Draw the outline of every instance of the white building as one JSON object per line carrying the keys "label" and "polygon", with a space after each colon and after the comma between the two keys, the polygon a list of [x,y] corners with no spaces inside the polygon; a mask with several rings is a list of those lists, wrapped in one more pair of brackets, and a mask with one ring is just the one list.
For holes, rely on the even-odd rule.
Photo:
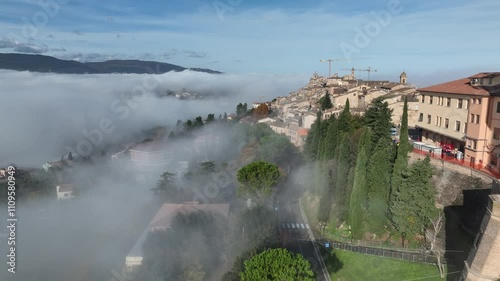
{"label": "white building", "polygon": [[57,195],[57,199],[60,200],[64,200],[74,198],[74,186],[71,184],[61,184],[56,186]]}

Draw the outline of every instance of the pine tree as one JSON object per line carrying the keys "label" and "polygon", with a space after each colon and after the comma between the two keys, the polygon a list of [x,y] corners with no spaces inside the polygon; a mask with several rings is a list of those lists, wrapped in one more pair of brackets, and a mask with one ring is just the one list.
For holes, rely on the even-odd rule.
{"label": "pine tree", "polygon": [[349,202],[349,222],[351,227],[353,239],[361,239],[363,235],[363,221],[366,208],[367,188],[367,166],[369,157],[368,153],[370,149],[371,139],[371,132],[367,128],[362,135],[358,147],[358,154],[355,169],[355,174],[352,191]]}
{"label": "pine tree", "polygon": [[322,112],[323,111],[327,109],[329,109],[333,107],[333,105],[331,101],[329,92],[327,91],[326,93],[319,101]]}
{"label": "pine tree", "polygon": [[389,210],[390,182],[392,171],[393,148],[391,142],[385,138],[381,138],[376,146],[369,162],[367,175],[368,197],[368,209],[369,219],[367,220],[370,227],[370,230],[377,233],[383,231],[383,227],[386,223]]}

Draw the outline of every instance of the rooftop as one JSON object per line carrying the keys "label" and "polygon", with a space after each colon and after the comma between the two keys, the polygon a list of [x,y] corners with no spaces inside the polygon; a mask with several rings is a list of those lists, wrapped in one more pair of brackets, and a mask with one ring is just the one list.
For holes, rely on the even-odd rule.
{"label": "rooftop", "polygon": [[61,192],[72,192],[74,191],[74,187],[73,184],[61,184],[57,186],[59,186],[59,187],[58,191]]}
{"label": "rooftop", "polygon": [[497,75],[499,75],[500,73],[496,72],[495,73],[479,73],[469,77],[456,80],[435,85],[419,89],[420,92],[428,92],[443,93],[458,94],[480,96],[488,96],[488,90],[483,87],[477,87],[471,85],[471,78],[482,78]]}

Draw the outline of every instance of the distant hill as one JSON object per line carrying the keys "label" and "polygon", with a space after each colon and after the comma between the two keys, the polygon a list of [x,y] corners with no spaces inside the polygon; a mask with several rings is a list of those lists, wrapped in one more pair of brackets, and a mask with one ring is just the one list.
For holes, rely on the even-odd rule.
{"label": "distant hill", "polygon": [[128,74],[138,74],[153,73],[160,74],[172,71],[180,72],[186,70],[215,74],[222,74],[222,72],[201,68],[187,68],[171,64],[152,61],[128,60],[112,60],[101,62],[91,62],[83,63],[75,61],[58,59],[50,56],[26,54],[0,53],[0,69],[4,69],[22,71],[27,71],[48,73],[71,74],[109,74],[113,73]]}

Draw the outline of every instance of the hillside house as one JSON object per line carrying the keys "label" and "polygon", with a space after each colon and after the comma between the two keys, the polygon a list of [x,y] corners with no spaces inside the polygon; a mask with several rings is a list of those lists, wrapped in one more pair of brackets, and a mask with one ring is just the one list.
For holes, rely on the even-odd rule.
{"label": "hillside house", "polygon": [[73,184],[59,184],[61,185],[56,185],[56,189],[57,197],[58,200],[65,200],[70,199],[75,197],[74,194],[75,189]]}

